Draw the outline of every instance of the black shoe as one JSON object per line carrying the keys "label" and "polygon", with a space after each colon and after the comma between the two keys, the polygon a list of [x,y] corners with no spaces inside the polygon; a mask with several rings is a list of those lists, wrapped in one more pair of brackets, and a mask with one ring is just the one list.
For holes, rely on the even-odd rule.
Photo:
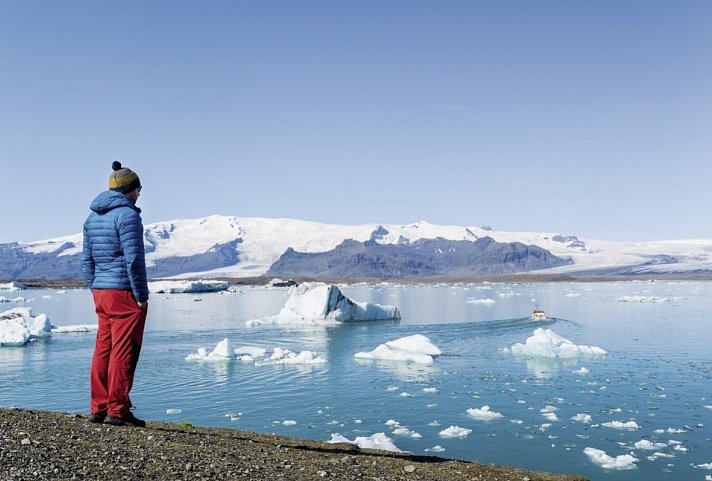
{"label": "black shoe", "polygon": [[110,424],[116,426],[123,426],[128,425],[138,427],[146,427],[145,421],[139,419],[134,416],[131,412],[127,412],[124,416],[120,418],[109,415],[104,419],[104,424]]}
{"label": "black shoe", "polygon": [[100,411],[96,413],[93,413],[89,416],[88,421],[92,423],[100,423],[104,422],[104,421],[107,416],[107,411]]}

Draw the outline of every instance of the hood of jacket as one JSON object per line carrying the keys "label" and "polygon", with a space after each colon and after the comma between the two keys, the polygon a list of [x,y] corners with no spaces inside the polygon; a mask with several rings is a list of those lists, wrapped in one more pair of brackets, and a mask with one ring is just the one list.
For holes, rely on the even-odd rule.
{"label": "hood of jacket", "polygon": [[141,209],[135,206],[124,194],[115,191],[107,190],[98,195],[92,202],[90,206],[90,209],[98,214],[104,214],[118,207],[129,207],[140,213]]}

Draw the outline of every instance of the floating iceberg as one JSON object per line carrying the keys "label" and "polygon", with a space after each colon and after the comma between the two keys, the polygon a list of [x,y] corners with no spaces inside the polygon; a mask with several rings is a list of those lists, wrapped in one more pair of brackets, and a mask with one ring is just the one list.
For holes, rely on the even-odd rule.
{"label": "floating iceberg", "polygon": [[233,348],[228,338],[223,338],[212,351],[202,347],[195,353],[188,354],[185,359],[187,361],[199,360],[200,361],[222,361],[239,360],[251,362],[258,358],[262,360],[256,365],[273,364],[325,364],[327,360],[317,355],[311,351],[303,351],[296,353],[278,347],[274,348],[272,355],[266,359],[266,351],[264,348],[245,346],[237,348]]}
{"label": "floating iceberg", "polygon": [[629,421],[625,422],[619,421],[612,421],[610,422],[606,422],[601,424],[602,426],[614,429],[625,430],[636,430],[641,427],[634,421]]}
{"label": "floating iceberg", "polygon": [[345,322],[366,321],[400,319],[400,314],[397,307],[385,305],[381,305],[365,302],[356,302],[343,295],[337,286],[320,283],[304,283],[297,286],[290,287],[289,297],[277,318],[277,322],[299,322],[328,321]]}
{"label": "floating iceberg", "polygon": [[647,450],[656,450],[661,449],[667,447],[667,443],[655,443],[645,439],[643,439],[633,444],[636,449]]}
{"label": "floating iceberg", "polygon": [[215,280],[200,280],[196,281],[153,281],[148,283],[149,291],[153,293],[204,293],[226,291],[229,287],[229,283]]}
{"label": "floating iceberg", "polygon": [[651,303],[662,303],[674,301],[685,300],[685,297],[669,297],[647,296],[638,296],[621,296],[615,299],[620,302],[628,302]]}
{"label": "floating iceberg", "polygon": [[472,431],[471,429],[463,428],[456,426],[451,426],[439,432],[439,436],[446,438],[463,438],[468,436]]}
{"label": "floating iceberg", "polygon": [[616,470],[624,470],[637,468],[635,463],[640,460],[629,454],[627,454],[616,456],[615,458],[609,455],[604,451],[590,447],[584,448],[584,453],[588,456],[590,460],[605,469]]}
{"label": "floating iceberg", "polygon": [[376,433],[369,437],[362,437],[364,436],[357,437],[352,441],[340,434],[336,433],[331,435],[331,439],[327,442],[332,443],[339,443],[343,442],[357,445],[361,448],[368,449],[377,449],[389,451],[400,452],[400,450],[385,433]]}
{"label": "floating iceberg", "polygon": [[230,342],[228,338],[225,338],[218,343],[213,351],[209,351],[205,348],[202,347],[198,349],[197,353],[192,353],[186,356],[185,360],[212,360],[217,361],[235,359],[236,355],[234,351],[230,346]]}
{"label": "floating iceberg", "polygon": [[570,418],[574,421],[579,422],[586,424],[590,424],[592,421],[592,416],[588,414],[580,413]]}
{"label": "floating iceberg", "polygon": [[289,297],[278,315],[260,319],[247,320],[246,325],[253,326],[267,323],[290,324],[317,323],[351,322],[385,320],[400,320],[400,314],[397,307],[363,302],[356,302],[343,295],[337,286],[320,283],[306,283],[289,288]]}
{"label": "floating iceberg", "polygon": [[266,360],[259,364],[323,364],[327,362],[325,359],[317,355],[311,351],[302,351],[298,354],[290,351],[290,350],[277,347],[274,350],[272,355]]}
{"label": "floating iceberg", "polygon": [[31,308],[17,308],[0,313],[0,346],[22,346],[32,340],[51,336],[51,325],[46,315],[42,314],[35,317],[31,316]]}
{"label": "floating iceberg", "polygon": [[0,283],[0,290],[5,290],[14,291],[24,289],[25,287],[21,284],[17,282],[11,281],[13,282],[4,283]]}
{"label": "floating iceberg", "polygon": [[491,421],[500,419],[504,417],[501,413],[491,411],[489,406],[486,405],[481,408],[473,408],[467,409],[467,413],[473,418],[477,420],[484,421]]}
{"label": "floating iceberg", "polygon": [[582,345],[576,345],[570,341],[560,336],[550,329],[539,328],[534,331],[533,335],[526,340],[525,344],[517,343],[503,351],[510,352],[515,355],[526,357],[539,357],[557,359],[592,358],[605,356],[607,352],[599,347]]}
{"label": "floating iceberg", "polygon": [[98,324],[88,324],[84,325],[75,325],[55,326],[51,326],[51,333],[74,333],[95,331],[98,330]]}
{"label": "floating iceberg", "polygon": [[23,297],[7,298],[3,297],[5,296],[0,296],[0,303],[22,303],[27,302],[27,299]]}
{"label": "floating iceberg", "polygon": [[416,334],[382,344],[372,351],[368,352],[358,352],[353,356],[360,359],[412,362],[424,364],[433,364],[433,358],[441,354],[441,350],[431,343],[430,339],[420,334]]}

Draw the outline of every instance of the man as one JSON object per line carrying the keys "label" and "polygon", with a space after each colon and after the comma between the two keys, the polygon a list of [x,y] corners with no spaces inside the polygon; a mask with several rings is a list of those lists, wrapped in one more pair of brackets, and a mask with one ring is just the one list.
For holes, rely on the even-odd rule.
{"label": "man", "polygon": [[142,189],[138,174],[114,161],[109,181],[109,190],[99,194],[90,206],[92,211],[84,224],[83,254],[81,263],[83,274],[92,293],[98,318],[98,329],[90,376],[91,413],[89,422],[145,427],[145,422],[135,417],[131,411],[132,405],[129,396],[141,348],[147,311],[148,293],[142,222],[140,215],[141,209],[135,205]]}

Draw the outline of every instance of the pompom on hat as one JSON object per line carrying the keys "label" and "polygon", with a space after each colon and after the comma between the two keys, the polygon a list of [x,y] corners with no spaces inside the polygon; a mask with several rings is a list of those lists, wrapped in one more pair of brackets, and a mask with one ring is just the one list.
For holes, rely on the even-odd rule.
{"label": "pompom on hat", "polygon": [[110,175],[108,184],[110,190],[119,192],[125,194],[134,190],[141,186],[140,180],[137,174],[128,168],[122,167],[121,163],[115,160],[112,165],[113,172]]}

